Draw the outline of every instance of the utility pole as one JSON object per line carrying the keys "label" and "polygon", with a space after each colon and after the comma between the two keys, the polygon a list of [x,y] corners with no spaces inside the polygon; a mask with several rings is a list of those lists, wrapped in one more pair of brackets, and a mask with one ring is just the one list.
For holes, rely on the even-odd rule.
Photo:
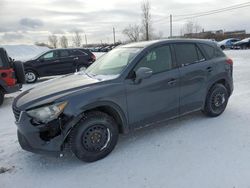
{"label": "utility pole", "polygon": [[114,44],[116,43],[116,39],[115,28],[113,26],[113,32]]}
{"label": "utility pole", "polygon": [[170,14],[170,38],[172,38],[173,30],[172,24],[173,20],[172,18],[172,14]]}

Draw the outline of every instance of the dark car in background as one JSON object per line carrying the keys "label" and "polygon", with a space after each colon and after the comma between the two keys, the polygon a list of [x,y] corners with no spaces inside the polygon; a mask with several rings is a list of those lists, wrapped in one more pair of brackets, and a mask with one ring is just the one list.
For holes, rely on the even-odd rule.
{"label": "dark car in background", "polygon": [[76,48],[72,49],[57,49],[51,50],[39,55],[36,57],[28,61],[24,62],[25,76],[27,84],[28,83],[32,83],[36,82],[38,78],[43,77],[49,76],[62,75],[71,73],[85,69],[93,63],[96,59],[95,55],[91,52],[88,50],[81,48]]}
{"label": "dark car in background", "polygon": [[234,49],[246,49],[250,48],[250,38],[246,38],[242,40],[235,43],[234,44]]}
{"label": "dark car in background", "polygon": [[233,61],[224,54],[215,42],[203,40],[163,40],[135,43],[122,46],[116,48],[100,58],[84,72],[80,72],[76,74],[65,76],[26,91],[21,94],[14,100],[13,109],[18,129],[18,140],[23,149],[37,153],[61,154],[68,146],[79,159],[90,162],[104,158],[113,150],[117,142],[119,133],[127,133],[140,128],[165,122],[170,119],[178,117],[192,112],[201,110],[206,116],[215,117],[221,115],[226,108],[228,100],[233,91]]}

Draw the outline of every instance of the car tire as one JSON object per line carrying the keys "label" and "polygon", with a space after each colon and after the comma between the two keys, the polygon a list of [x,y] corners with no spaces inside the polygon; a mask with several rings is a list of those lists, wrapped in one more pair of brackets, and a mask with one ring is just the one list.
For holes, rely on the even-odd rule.
{"label": "car tire", "polygon": [[31,70],[27,70],[25,74],[25,77],[26,83],[31,84],[31,83],[35,83],[37,81],[38,77],[38,76],[35,72]]}
{"label": "car tire", "polygon": [[0,89],[0,106],[3,104],[4,98],[5,93]]}
{"label": "car tire", "polygon": [[119,134],[117,124],[113,118],[105,113],[97,111],[93,111],[95,112],[90,112],[85,115],[82,119],[71,131],[69,137],[69,142],[71,150],[78,159],[85,162],[93,162],[101,159],[107,156],[113,150],[117,143]]}
{"label": "car tire", "polygon": [[225,46],[223,44],[221,47],[222,50],[225,50]]}
{"label": "car tire", "polygon": [[210,117],[216,117],[220,115],[225,111],[228,101],[229,95],[227,90],[224,85],[220,84],[215,84],[209,91],[206,98],[205,107],[203,111],[204,114]]}
{"label": "car tire", "polygon": [[82,71],[86,70],[86,66],[80,65],[79,67],[78,65],[77,71],[80,72],[78,71]]}
{"label": "car tire", "polygon": [[14,61],[13,64],[13,68],[14,66],[15,73],[17,80],[18,83],[23,84],[24,84],[26,80],[25,77],[25,73],[24,68],[22,62],[18,61]]}

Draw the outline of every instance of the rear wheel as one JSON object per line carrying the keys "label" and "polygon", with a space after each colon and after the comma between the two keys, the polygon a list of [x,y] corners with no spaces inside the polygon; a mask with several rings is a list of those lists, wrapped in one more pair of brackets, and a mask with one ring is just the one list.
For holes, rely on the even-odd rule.
{"label": "rear wheel", "polygon": [[222,114],[226,108],[228,101],[229,95],[227,90],[224,85],[220,84],[216,84],[209,90],[206,101],[205,107],[203,111],[205,115],[212,117],[216,117]]}
{"label": "rear wheel", "polygon": [[222,50],[225,50],[225,46],[223,44],[221,47]]}
{"label": "rear wheel", "polygon": [[0,107],[3,103],[4,99],[4,93],[0,88]]}
{"label": "rear wheel", "polygon": [[79,65],[77,69],[78,73],[80,71],[85,71],[86,69],[86,67],[81,65],[80,66]]}
{"label": "rear wheel", "polygon": [[107,156],[114,148],[118,140],[118,128],[116,123],[114,119],[110,116],[102,112],[95,111],[97,112],[91,112],[86,114],[86,115],[79,123],[76,127],[74,127],[69,136],[69,141],[72,152],[76,155],[77,158],[83,161],[88,162],[93,162],[101,159]]}
{"label": "rear wheel", "polygon": [[25,75],[26,83],[35,83],[36,82],[38,78],[37,74],[33,71],[31,70],[27,70],[29,71],[26,71]]}

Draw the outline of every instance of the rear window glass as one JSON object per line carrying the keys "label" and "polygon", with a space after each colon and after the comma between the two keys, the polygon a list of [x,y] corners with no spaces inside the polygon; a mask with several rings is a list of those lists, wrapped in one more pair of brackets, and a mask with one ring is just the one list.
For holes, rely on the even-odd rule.
{"label": "rear window glass", "polygon": [[195,44],[175,44],[175,48],[177,61],[179,65],[184,65],[196,63],[201,61],[205,59],[203,55],[200,51],[196,46]]}
{"label": "rear window glass", "polygon": [[69,52],[66,50],[60,50],[59,52],[59,56],[62,57],[68,57],[69,56]]}
{"label": "rear window glass", "polygon": [[201,44],[202,47],[209,58],[210,59],[211,59],[215,57],[215,48],[211,46],[205,44]]}

